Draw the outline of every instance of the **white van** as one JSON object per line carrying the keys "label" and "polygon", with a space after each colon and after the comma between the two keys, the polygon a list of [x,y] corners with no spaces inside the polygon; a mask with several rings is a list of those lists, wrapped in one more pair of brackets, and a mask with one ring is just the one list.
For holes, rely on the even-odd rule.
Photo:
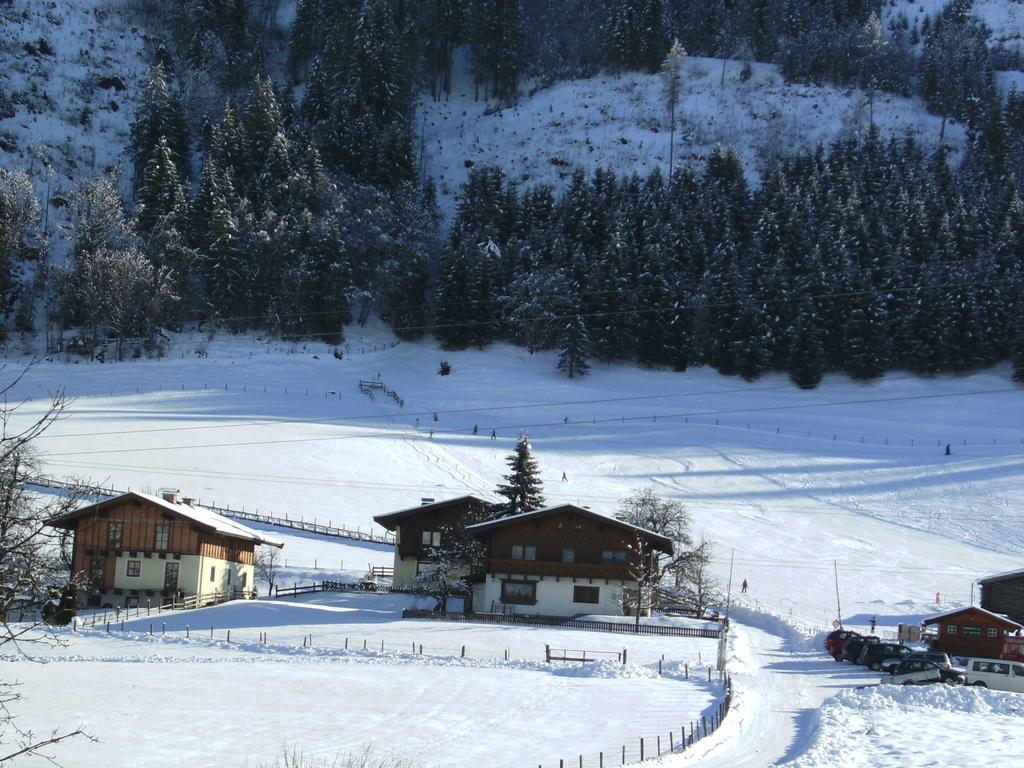
{"label": "white van", "polygon": [[968,684],[987,687],[995,690],[1024,693],[1024,663],[1012,661],[993,659],[969,658],[966,664],[966,669]]}

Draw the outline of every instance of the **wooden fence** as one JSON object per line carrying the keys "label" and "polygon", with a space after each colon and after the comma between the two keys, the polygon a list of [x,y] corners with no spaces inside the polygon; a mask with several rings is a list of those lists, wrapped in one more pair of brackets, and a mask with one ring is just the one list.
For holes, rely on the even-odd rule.
{"label": "wooden fence", "polygon": [[322,582],[283,588],[274,587],[274,598],[289,597],[320,592],[343,592],[377,594],[383,595],[394,594],[420,594],[415,590],[396,587],[389,584],[384,584],[370,581],[356,582],[323,581]]}
{"label": "wooden fence", "polygon": [[[726,694],[709,717],[702,714],[699,719],[679,722],[679,729],[656,735],[638,736],[631,742],[609,750],[577,755],[567,760],[563,758],[557,761],[558,768],[608,768],[627,765],[672,754],[683,754],[701,739],[715,732],[722,724],[731,707],[732,691],[731,677],[723,675],[721,679]],[[543,763],[537,768],[547,768]]]}
{"label": "wooden fence", "polygon": [[632,623],[595,621],[549,616],[531,616],[479,613],[463,614],[414,609],[404,609],[402,616],[408,619],[424,619],[441,621],[483,623],[525,626],[556,627],[598,632],[713,639],[718,640],[722,633],[721,629],[666,626],[642,624],[638,627]]}

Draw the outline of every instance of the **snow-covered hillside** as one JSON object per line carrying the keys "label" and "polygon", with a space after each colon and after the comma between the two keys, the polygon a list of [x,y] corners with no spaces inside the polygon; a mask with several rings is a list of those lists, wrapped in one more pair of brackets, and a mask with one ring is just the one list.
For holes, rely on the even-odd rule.
{"label": "snow-covered hillside", "polygon": [[[669,125],[660,76],[632,73],[563,82],[522,97],[517,105],[500,110],[494,101],[475,100],[473,86],[463,57],[450,100],[433,101],[427,95],[421,102],[425,168],[436,182],[442,208],[450,214],[472,166],[496,163],[513,179],[525,185],[542,182],[561,187],[576,169],[612,168],[617,172],[646,174],[656,168],[668,171]],[[851,132],[866,130],[871,122],[868,96],[861,90],[785,83],[774,65],[754,63],[750,79],[742,78],[743,62],[725,61],[719,59],[689,58],[685,66],[675,154],[677,161],[698,164],[718,145],[736,147],[752,180],[757,180],[769,162]],[[942,119],[928,114],[920,101],[881,93],[876,100],[873,119],[886,135],[913,135],[926,144],[938,142]],[[945,139],[955,149],[963,142],[963,126],[947,126]]]}
{"label": "snow-covered hillside", "polygon": [[[1016,0],[974,0],[970,12],[982,19],[992,32],[992,41],[1006,44],[1013,49],[1024,34],[1024,6]],[[916,23],[919,28],[927,16],[935,17],[950,0],[894,0],[883,4],[883,22],[887,23],[892,18],[903,13],[911,24]]]}
{"label": "snow-covered hillside", "polygon": [[126,153],[130,125],[144,81],[146,64],[142,54],[146,41],[136,4],[125,0],[13,0],[0,6],[0,163],[7,169],[28,171],[41,201],[50,200],[49,233],[57,233],[68,194],[76,181],[119,168],[130,181],[131,172]]}

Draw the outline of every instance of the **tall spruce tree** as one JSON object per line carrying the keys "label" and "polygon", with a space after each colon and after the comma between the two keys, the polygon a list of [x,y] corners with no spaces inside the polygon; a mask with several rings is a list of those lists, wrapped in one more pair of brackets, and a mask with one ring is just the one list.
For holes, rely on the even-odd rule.
{"label": "tall spruce tree", "polygon": [[585,376],[589,372],[590,340],[585,321],[581,316],[577,315],[566,323],[560,336],[560,344],[561,350],[558,362],[558,369],[566,373],[569,378]]}
{"label": "tall spruce tree", "polygon": [[505,459],[510,471],[505,477],[505,483],[498,485],[497,494],[505,498],[506,502],[500,505],[498,517],[505,517],[531,511],[542,508],[546,504],[537,463],[532,454],[527,435],[523,434],[519,439],[514,452]]}

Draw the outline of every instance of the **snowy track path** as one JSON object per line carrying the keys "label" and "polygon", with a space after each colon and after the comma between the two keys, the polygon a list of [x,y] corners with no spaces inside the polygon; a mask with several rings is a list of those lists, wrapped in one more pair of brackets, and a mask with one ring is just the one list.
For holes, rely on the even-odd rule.
{"label": "snowy track path", "polygon": [[722,728],[686,754],[670,761],[670,765],[698,765],[702,768],[763,768],[785,764],[803,752],[813,737],[816,727],[816,713],[823,701],[845,687],[876,683],[879,675],[849,664],[838,664],[819,652],[789,650],[785,639],[766,630],[733,621],[734,635],[730,660],[735,690],[733,707]]}

